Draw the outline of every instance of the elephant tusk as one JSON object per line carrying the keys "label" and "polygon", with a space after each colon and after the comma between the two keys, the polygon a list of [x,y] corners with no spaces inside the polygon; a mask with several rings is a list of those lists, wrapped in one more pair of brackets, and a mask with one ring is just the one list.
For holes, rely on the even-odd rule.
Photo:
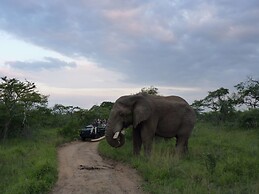
{"label": "elephant tusk", "polygon": [[116,132],[113,137],[113,139],[117,139],[120,133],[121,132]]}
{"label": "elephant tusk", "polygon": [[101,137],[97,139],[91,139],[91,142],[96,142],[100,141],[106,137],[104,136]]}

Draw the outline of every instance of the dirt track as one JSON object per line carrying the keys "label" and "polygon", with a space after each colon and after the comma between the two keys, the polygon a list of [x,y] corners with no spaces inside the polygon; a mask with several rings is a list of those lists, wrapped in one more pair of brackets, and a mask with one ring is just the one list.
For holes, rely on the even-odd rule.
{"label": "dirt track", "polygon": [[98,154],[97,150],[98,142],[81,142],[79,141],[66,144],[59,148],[58,152],[59,162],[59,176],[58,181],[50,194],[81,194],[85,193],[94,194],[103,194],[101,193],[110,194],[117,194],[126,193],[139,194],[143,193],[140,187],[141,182],[141,178],[137,174],[136,170],[130,168],[119,163],[102,159]]}

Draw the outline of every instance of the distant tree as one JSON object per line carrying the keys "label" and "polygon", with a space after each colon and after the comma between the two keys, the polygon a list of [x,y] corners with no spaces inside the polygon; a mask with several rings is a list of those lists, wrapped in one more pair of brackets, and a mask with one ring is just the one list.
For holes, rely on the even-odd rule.
{"label": "distant tree", "polygon": [[203,100],[195,100],[191,105],[194,110],[195,110],[196,114],[199,114],[204,111],[204,105]]}
{"label": "distant tree", "polygon": [[214,91],[210,91],[207,97],[206,96],[203,100],[197,101],[196,101],[195,105],[198,106],[198,104],[200,109],[202,108],[200,107],[208,108],[212,110],[213,112],[217,113],[219,113],[215,115],[219,115],[219,120],[224,121],[225,121],[227,116],[234,111],[234,105],[233,101],[229,96],[229,90],[225,88],[222,87]]}
{"label": "distant tree", "polygon": [[52,127],[54,122],[55,123],[56,123],[52,114],[51,113],[51,109],[47,107],[43,106],[44,107],[36,107],[38,108],[30,111],[29,110],[28,122],[30,125],[30,127],[37,128],[47,127]]}
{"label": "distant tree", "polygon": [[89,111],[86,109],[84,109],[80,108],[82,109],[77,109],[73,114],[73,116],[78,122],[80,126],[85,125],[85,119],[87,116]]}
{"label": "distant tree", "polygon": [[78,120],[79,124],[82,118],[82,114],[84,113],[83,109],[77,106],[67,106],[60,104],[56,104],[52,107],[52,111],[51,112],[54,118],[55,123],[54,125],[59,127],[63,127],[65,125],[69,122],[72,122],[73,119]]}
{"label": "distant tree", "polygon": [[237,90],[237,92],[234,99],[235,99],[236,104],[245,104],[248,108],[252,109],[257,108],[259,107],[259,80],[256,80],[251,77],[249,77],[246,82],[242,82],[234,86]]}
{"label": "distant tree", "polygon": [[101,119],[106,119],[104,120],[108,119],[109,115],[114,103],[110,102],[103,102],[100,106],[96,105],[93,106],[89,111],[87,117],[87,121],[89,122],[93,122],[93,120],[98,118]]}
{"label": "distant tree", "polygon": [[101,103],[100,107],[109,109],[110,110],[111,110],[114,104],[113,102],[109,102],[105,101]]}
{"label": "distant tree", "polygon": [[146,93],[152,95],[158,95],[158,88],[157,88],[153,86],[148,87],[150,88],[145,88],[145,87],[141,89],[140,93]]}
{"label": "distant tree", "polygon": [[28,126],[27,118],[30,111],[39,108],[37,107],[47,106],[47,96],[41,95],[36,89],[36,85],[33,83],[28,81],[22,82],[14,78],[10,79],[6,77],[1,77],[2,81],[0,84],[0,102],[1,106],[0,107],[3,112],[2,116],[4,117],[3,126],[1,130],[3,139],[6,138],[10,129],[10,126],[14,125],[13,121],[15,120],[20,126],[20,129],[24,129]]}
{"label": "distant tree", "polygon": [[61,104],[55,104],[52,109],[52,112],[53,114],[62,115],[67,113],[66,106],[65,106]]}

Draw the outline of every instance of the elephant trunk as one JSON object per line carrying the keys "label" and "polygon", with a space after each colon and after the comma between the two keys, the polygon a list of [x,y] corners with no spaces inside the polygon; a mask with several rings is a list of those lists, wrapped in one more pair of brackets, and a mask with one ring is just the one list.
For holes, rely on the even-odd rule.
{"label": "elephant trunk", "polygon": [[125,142],[125,135],[119,131],[114,132],[114,130],[108,126],[106,129],[105,134],[106,139],[110,146],[111,145],[113,147],[117,148],[123,146]]}

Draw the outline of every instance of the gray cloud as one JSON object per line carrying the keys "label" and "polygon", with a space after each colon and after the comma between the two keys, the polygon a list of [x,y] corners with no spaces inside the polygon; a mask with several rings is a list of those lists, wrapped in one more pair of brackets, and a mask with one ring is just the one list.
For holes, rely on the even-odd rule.
{"label": "gray cloud", "polygon": [[[68,56],[84,56],[97,62],[102,67],[124,73],[129,75],[126,81],[156,85],[160,84],[167,85],[193,86],[202,85],[209,85],[213,87],[226,86],[232,86],[242,80],[249,75],[259,76],[259,25],[258,21],[259,15],[259,4],[257,0],[244,1],[240,0],[232,2],[222,0],[208,1],[147,1],[90,1],[75,1],[53,0],[39,1],[28,0],[22,1],[10,0],[2,0],[0,4],[0,29],[4,30],[34,44],[52,49]],[[15,64],[21,67],[25,63],[20,62]],[[35,67],[31,63],[27,63],[27,67]]]}
{"label": "gray cloud", "polygon": [[46,69],[58,69],[66,67],[76,67],[76,63],[72,62],[67,63],[69,62],[62,61],[58,59],[50,57],[45,57],[44,60],[40,61],[29,61],[31,62],[25,61],[9,61],[4,64],[11,66],[10,67],[18,69],[36,71]]}

